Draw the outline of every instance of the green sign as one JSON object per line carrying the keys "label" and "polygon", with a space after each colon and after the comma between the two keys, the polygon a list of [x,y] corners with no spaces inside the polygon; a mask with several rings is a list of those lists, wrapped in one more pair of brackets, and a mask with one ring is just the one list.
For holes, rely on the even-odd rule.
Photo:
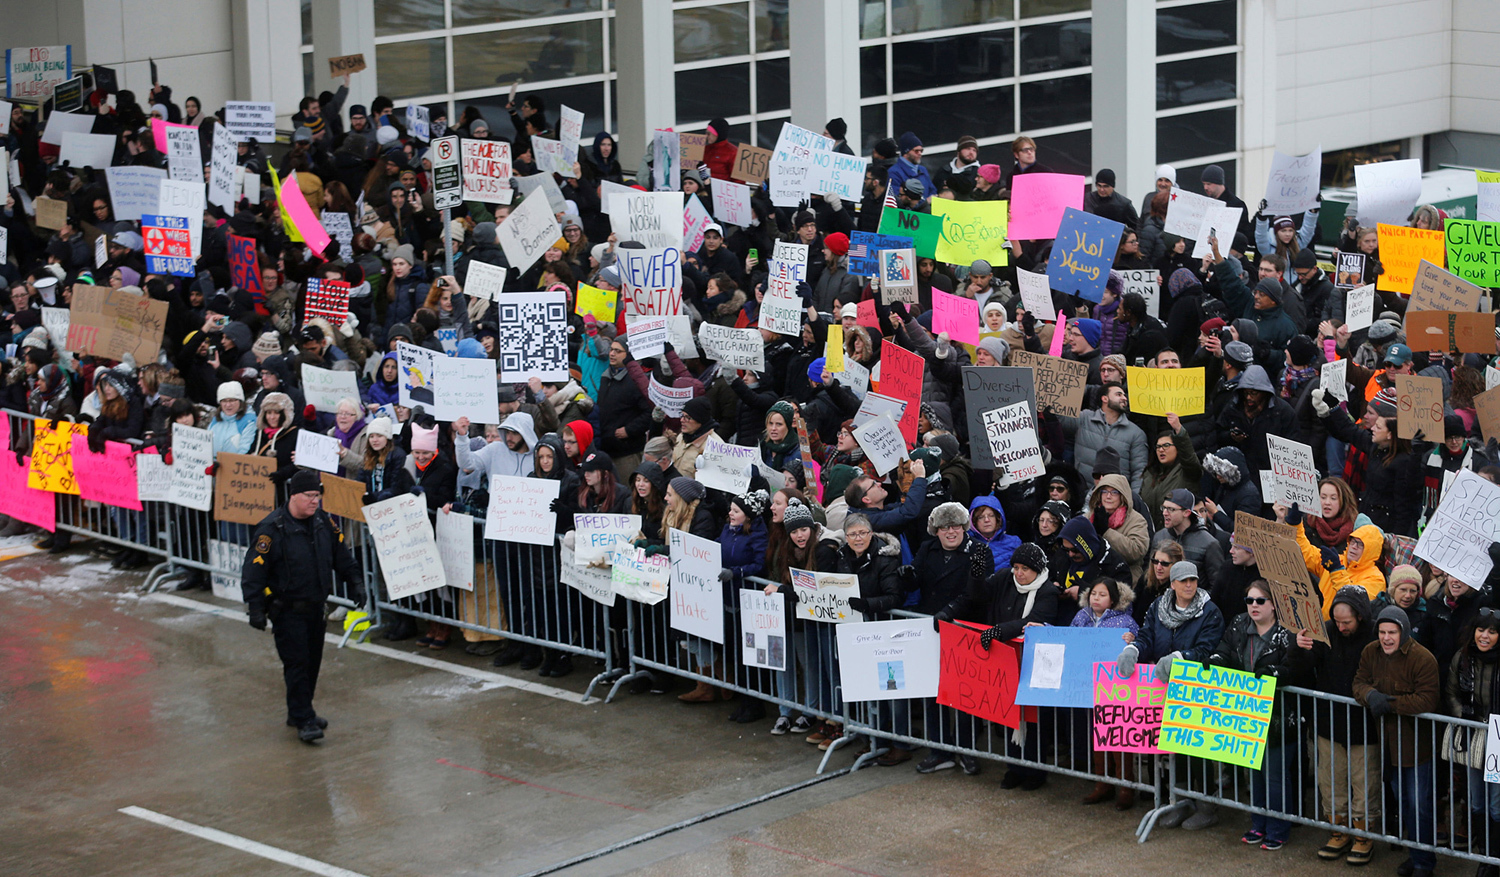
{"label": "green sign", "polygon": [[936,259],[939,242],[941,237],[943,220],[943,216],[918,213],[897,208],[885,207],[882,213],[878,233],[903,236],[912,238],[917,256]]}
{"label": "green sign", "polygon": [[1446,254],[1449,270],[1463,279],[1484,287],[1500,287],[1500,223],[1452,219],[1445,221]]}
{"label": "green sign", "polygon": [[1262,763],[1272,714],[1276,677],[1259,677],[1251,673],[1176,659],[1173,664],[1164,707],[1164,713],[1158,746],[1165,750],[1257,769]]}

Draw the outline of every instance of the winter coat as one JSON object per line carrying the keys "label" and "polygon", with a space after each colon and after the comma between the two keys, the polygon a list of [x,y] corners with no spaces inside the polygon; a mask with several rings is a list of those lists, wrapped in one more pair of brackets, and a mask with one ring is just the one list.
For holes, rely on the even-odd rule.
{"label": "winter coat", "polygon": [[1169,590],[1152,602],[1143,619],[1135,643],[1139,662],[1153,662],[1179,651],[1183,660],[1206,663],[1218,645],[1223,633],[1224,623],[1222,614],[1207,594],[1197,615],[1173,630],[1161,622],[1159,610],[1162,601],[1176,601],[1175,592]]}
{"label": "winter coat", "polygon": [[872,530],[878,533],[897,534],[914,523],[923,520],[922,512],[927,499],[928,478],[922,477],[913,479],[900,503],[893,508],[881,509],[873,509],[865,508],[857,510],[869,519]]}
{"label": "winter coat", "polygon": [[1440,702],[1440,676],[1437,661],[1429,650],[1413,640],[1403,627],[1402,642],[1393,654],[1386,655],[1378,638],[1365,646],[1351,687],[1354,698],[1364,705],[1369,706],[1368,695],[1372,690],[1378,691],[1390,700],[1392,711],[1382,718],[1388,758],[1398,767],[1411,767],[1431,762],[1436,734],[1420,732],[1412,716],[1436,710]]}
{"label": "winter coat", "polygon": [[207,427],[212,439],[212,449],[217,460],[218,453],[247,454],[254,443],[256,428],[256,416],[246,405],[239,415],[232,419],[225,418],[222,412],[214,414]]}
{"label": "winter coat", "polygon": [[1233,464],[1239,472],[1238,480],[1233,483],[1223,483],[1211,473],[1205,472],[1199,496],[1211,500],[1219,507],[1213,519],[1214,526],[1225,532],[1233,532],[1236,513],[1242,511],[1252,515],[1259,515],[1262,505],[1261,493],[1252,477],[1243,453],[1236,447],[1224,447],[1213,451],[1213,455]]}
{"label": "winter coat", "polygon": [[1132,614],[1131,607],[1135,597],[1134,591],[1128,583],[1120,582],[1119,587],[1119,598],[1114,606],[1105,610],[1102,615],[1095,616],[1089,605],[1089,594],[1081,590],[1078,599],[1080,607],[1070,623],[1071,627],[1119,629],[1135,634],[1140,629]]}
{"label": "winter coat", "polygon": [[[765,575],[768,539],[767,525],[764,518],[758,516],[750,520],[748,532],[726,523],[718,538],[721,549],[721,569],[731,572],[737,585],[746,588],[745,578],[749,576],[761,577]],[[738,607],[738,598],[727,586],[724,591],[726,605]]]}
{"label": "winter coat", "polygon": [[1330,572],[1324,568],[1320,543],[1316,545],[1308,539],[1308,527],[1305,523],[1295,528],[1295,537],[1309,572],[1317,578],[1323,606],[1323,619],[1329,621],[1334,597],[1344,586],[1357,586],[1363,589],[1372,602],[1386,590],[1386,578],[1377,566],[1384,546],[1383,533],[1371,524],[1354,529],[1350,540],[1360,539],[1364,550],[1359,560],[1351,565],[1347,556],[1347,543],[1339,552],[1339,562],[1342,568]]}
{"label": "winter coat", "polygon": [[699,436],[690,440],[685,434],[679,432],[673,440],[672,457],[672,467],[676,469],[680,475],[690,478],[696,478],[696,459],[702,455],[708,437],[715,434],[714,429],[706,427]]}
{"label": "winter coat", "polygon": [[1122,414],[1112,426],[1100,410],[1084,410],[1079,416],[1074,437],[1074,463],[1085,484],[1091,483],[1094,464],[1099,451],[1108,445],[1120,452],[1122,470],[1127,473],[1132,490],[1140,490],[1147,457],[1147,441],[1143,431]]}
{"label": "winter coat", "polygon": [[898,570],[900,565],[901,551],[899,543],[888,534],[877,533],[872,536],[871,543],[863,555],[857,555],[847,543],[837,549],[833,572],[856,574],[859,583],[860,597],[867,602],[870,613],[883,613],[899,607],[903,601]]}
{"label": "winter coat", "polygon": [[[993,495],[982,495],[973,499],[969,507],[970,526],[967,531],[968,539],[989,548],[993,558],[993,568],[1002,569],[1009,567],[1013,553],[1023,543],[1020,538],[1007,532],[1007,523],[1005,514],[999,501]],[[991,508],[999,519],[998,527],[991,537],[984,537],[972,523],[975,513],[981,508]]]}
{"label": "winter coat", "polygon": [[987,578],[995,569],[993,556],[984,542],[974,539],[971,533],[956,549],[948,550],[935,538],[924,541],[912,562],[912,576],[902,583],[905,589],[920,591],[920,598],[915,608],[918,613],[935,615],[969,590],[976,565],[986,570],[980,578]]}
{"label": "winter coat", "polygon": [[835,301],[845,304],[858,301],[861,287],[861,279],[848,273],[844,257],[837,257],[834,263],[825,264],[824,270],[813,286],[813,294],[811,302],[820,312],[833,313]]}
{"label": "winter coat", "polygon": [[[1277,395],[1271,396],[1265,408],[1252,420],[1245,415],[1241,402],[1242,391],[1235,389],[1233,402],[1225,406],[1217,418],[1218,441],[1221,447],[1236,447],[1243,453],[1251,473],[1271,469],[1266,440],[1268,434],[1300,442],[1304,439],[1297,427],[1295,415],[1288,403]],[[1236,442],[1231,434],[1237,428],[1248,436]]]}
{"label": "winter coat", "polygon": [[1158,439],[1149,439],[1154,445],[1148,447],[1148,461],[1142,481],[1141,494],[1146,506],[1144,512],[1150,515],[1156,528],[1160,529],[1164,524],[1161,511],[1162,504],[1173,490],[1180,488],[1188,489],[1196,494],[1200,488],[1203,476],[1203,469],[1188,432],[1185,428],[1171,436],[1177,451],[1177,460],[1169,466],[1163,467],[1157,463],[1154,444]]}
{"label": "winter coat", "polygon": [[[436,512],[444,505],[457,500],[457,482],[458,468],[451,454],[440,447],[438,452],[425,469],[418,468],[414,454],[407,454],[405,462],[405,469],[413,484],[420,489],[430,512]],[[569,496],[566,483],[561,496]],[[572,519],[570,515],[566,521],[571,529]],[[571,486],[576,494],[576,483]],[[563,516],[559,514],[558,521],[562,522]]]}
{"label": "winter coat", "polygon": [[[651,417],[654,407],[648,398],[639,391],[623,368],[608,368],[601,377],[596,405],[599,428],[595,435],[598,448],[613,457],[641,454],[652,424]],[[623,428],[627,434],[623,439],[616,436],[616,431]]]}
{"label": "winter coat", "polygon": [[1250,319],[1258,328],[1260,341],[1264,348],[1273,351],[1284,350],[1288,341],[1301,331],[1282,306],[1277,305],[1264,310],[1255,309],[1252,287],[1233,268],[1227,260],[1214,265],[1214,274],[1219,283],[1221,293],[1232,317]]}
{"label": "winter coat", "polygon": [[385,462],[372,469],[364,469],[359,478],[366,488],[365,499],[366,504],[385,500],[410,492],[414,483],[412,477],[405,467],[406,455],[399,446],[392,444],[389,448]]}
{"label": "winter coat", "polygon": [[1117,353],[1123,355],[1129,327],[1120,317],[1119,311],[1122,303],[1121,298],[1117,298],[1108,305],[1102,303],[1094,306],[1092,313],[1093,318],[1100,321],[1102,328],[1101,339],[1098,348],[1101,354],[1106,357]]}
{"label": "winter coat", "polygon": [[1128,228],[1134,228],[1139,222],[1139,217],[1135,207],[1129,198],[1117,191],[1113,192],[1109,198],[1102,198],[1092,186],[1084,195],[1083,211],[1123,224]]}
{"label": "winter coat", "polygon": [[[1314,641],[1311,649],[1296,648],[1290,661],[1300,677],[1308,679],[1307,685],[1317,691],[1348,697],[1354,696],[1352,686],[1364,649],[1371,644],[1378,646],[1370,601],[1360,589],[1352,588],[1335,596],[1333,602],[1347,604],[1353,612],[1358,624],[1353,634],[1343,635],[1332,621],[1325,622],[1325,631],[1330,644]],[[1311,702],[1313,727],[1318,736],[1342,744],[1359,744],[1364,742],[1367,734],[1374,734],[1376,720],[1364,710],[1319,699]]]}
{"label": "winter coat", "polygon": [[1151,549],[1153,553],[1168,542],[1175,542],[1182,546],[1185,560],[1196,564],[1200,577],[1200,587],[1211,592],[1215,591],[1221,578],[1226,559],[1221,543],[1208,529],[1201,518],[1196,513],[1191,515],[1188,527],[1180,536],[1167,527],[1158,530],[1152,540]]}
{"label": "winter coat", "polygon": [[1421,458],[1415,452],[1398,452],[1389,457],[1386,450],[1377,448],[1369,431],[1355,426],[1343,408],[1335,408],[1322,420],[1332,437],[1352,445],[1366,455],[1364,488],[1359,497],[1359,507],[1382,532],[1417,537],[1416,524],[1421,508],[1420,500],[1423,477]]}
{"label": "winter coat", "polygon": [[[1258,632],[1249,614],[1239,614],[1226,626],[1220,642],[1208,662],[1213,665],[1276,678],[1278,687],[1294,684],[1295,674],[1290,661],[1297,650],[1295,635],[1279,624],[1273,624],[1263,638]],[[1273,702],[1267,740],[1267,747],[1280,746],[1283,740],[1290,742],[1297,738],[1298,710],[1283,710],[1278,697]]]}
{"label": "winter coat", "polygon": [[1129,567],[1131,581],[1138,580],[1144,571],[1144,563],[1148,546],[1152,541],[1147,522],[1142,514],[1136,510],[1131,490],[1122,475],[1104,475],[1090,498],[1089,507],[1090,516],[1101,512],[1099,488],[1112,487],[1121,493],[1126,513],[1119,527],[1109,527],[1102,535],[1114,554],[1125,562]]}
{"label": "winter coat", "polygon": [[1009,640],[1021,636],[1027,623],[1050,623],[1057,613],[1060,592],[1048,582],[1042,582],[1035,592],[1030,611],[1025,611],[1028,595],[1017,590],[1012,570],[1004,568],[984,579],[972,578],[968,591],[952,602],[942,611],[946,617],[997,627],[1000,640]]}

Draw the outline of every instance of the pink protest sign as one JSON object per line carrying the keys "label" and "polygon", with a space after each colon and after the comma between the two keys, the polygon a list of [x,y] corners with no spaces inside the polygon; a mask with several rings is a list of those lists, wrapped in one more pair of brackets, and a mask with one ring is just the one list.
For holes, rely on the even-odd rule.
{"label": "pink protest sign", "polygon": [[1082,211],[1086,177],[1079,175],[1055,174],[1021,174],[1013,178],[1007,236],[1012,240],[1045,240],[1055,238],[1065,209],[1069,206]]}
{"label": "pink protest sign", "polygon": [[1055,357],[1061,357],[1063,350],[1063,344],[1067,326],[1067,320],[1064,312],[1059,310],[1056,323],[1052,337],[1049,351],[1049,355]]}
{"label": "pink protest sign", "polygon": [[7,413],[0,412],[0,450],[9,451],[11,448],[10,433],[10,421]]}
{"label": "pink protest sign", "polygon": [[139,499],[135,455],[128,444],[106,440],[104,453],[93,453],[88,446],[88,438],[76,434],[71,437],[74,472],[79,484],[81,499],[97,501],[109,506],[137,510],[144,509]]}
{"label": "pink protest sign", "polygon": [[979,340],[978,333],[979,325],[978,304],[976,300],[944,292],[934,289],[932,294],[933,311],[932,330],[938,333],[947,332],[951,340],[977,346]]}
{"label": "pink protest sign", "polygon": [[916,444],[917,421],[921,401],[925,363],[920,355],[902,348],[888,340],[883,340],[880,360],[881,376],[879,392],[906,401],[908,404],[899,424],[903,436],[909,448]]}
{"label": "pink protest sign", "polygon": [[28,487],[27,482],[31,461],[29,457],[23,459],[23,463],[17,464],[14,454],[0,454],[0,512],[50,531],[56,531],[56,506],[52,493]]}
{"label": "pink protest sign", "polygon": [[1155,666],[1149,663],[1139,664],[1132,678],[1120,677],[1115,662],[1101,662],[1094,665],[1093,747],[1095,751],[1109,751],[1151,754],[1163,752],[1157,745],[1162,723],[1167,683],[1156,679]]}
{"label": "pink protest sign", "polygon": [[858,311],[856,324],[870,328],[879,328],[879,320],[875,308],[875,303],[873,299],[869,299],[858,302],[857,307]]}
{"label": "pink protest sign", "polygon": [[152,119],[151,122],[154,144],[157,151],[166,154],[168,149],[167,140],[167,128],[192,128],[193,126],[168,122],[158,119]]}
{"label": "pink protest sign", "polygon": [[304,240],[314,253],[321,256],[330,244],[331,239],[309,206],[296,181],[296,173],[292,172],[283,182],[280,193],[281,207],[291,219]]}

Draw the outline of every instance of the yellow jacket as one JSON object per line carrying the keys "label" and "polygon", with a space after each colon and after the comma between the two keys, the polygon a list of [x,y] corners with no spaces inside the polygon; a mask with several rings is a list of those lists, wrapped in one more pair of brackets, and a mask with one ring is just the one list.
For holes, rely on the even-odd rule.
{"label": "yellow jacket", "polygon": [[1318,585],[1322,600],[1322,608],[1325,621],[1330,619],[1332,601],[1339,588],[1349,585],[1357,585],[1365,589],[1372,603],[1386,589],[1386,579],[1377,567],[1383,548],[1383,532],[1375,525],[1365,525],[1354,530],[1350,538],[1360,540],[1365,548],[1358,561],[1352,564],[1348,561],[1347,548],[1340,558],[1345,568],[1331,572],[1323,569],[1321,552],[1307,538],[1304,526],[1296,526],[1296,538],[1309,572],[1318,577]]}

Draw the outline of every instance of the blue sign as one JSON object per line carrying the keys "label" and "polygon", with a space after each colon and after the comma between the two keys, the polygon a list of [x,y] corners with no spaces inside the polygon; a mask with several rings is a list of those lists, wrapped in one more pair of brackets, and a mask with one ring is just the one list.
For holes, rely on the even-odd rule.
{"label": "blue sign", "polygon": [[1092,708],[1094,664],[1098,662],[1115,662],[1126,644],[1122,638],[1124,630],[1117,628],[1097,628],[1040,626],[1024,628],[1024,644],[1016,704],[1023,705]]}
{"label": "blue sign", "polygon": [[1069,207],[1065,209],[1049,258],[1047,273],[1051,289],[1076,294],[1089,301],[1100,302],[1124,228],[1123,224]]}
{"label": "blue sign", "polygon": [[856,231],[851,235],[848,256],[848,274],[856,276],[875,276],[879,274],[878,255],[880,250],[908,249],[914,247],[914,239],[910,237],[861,232]]}

